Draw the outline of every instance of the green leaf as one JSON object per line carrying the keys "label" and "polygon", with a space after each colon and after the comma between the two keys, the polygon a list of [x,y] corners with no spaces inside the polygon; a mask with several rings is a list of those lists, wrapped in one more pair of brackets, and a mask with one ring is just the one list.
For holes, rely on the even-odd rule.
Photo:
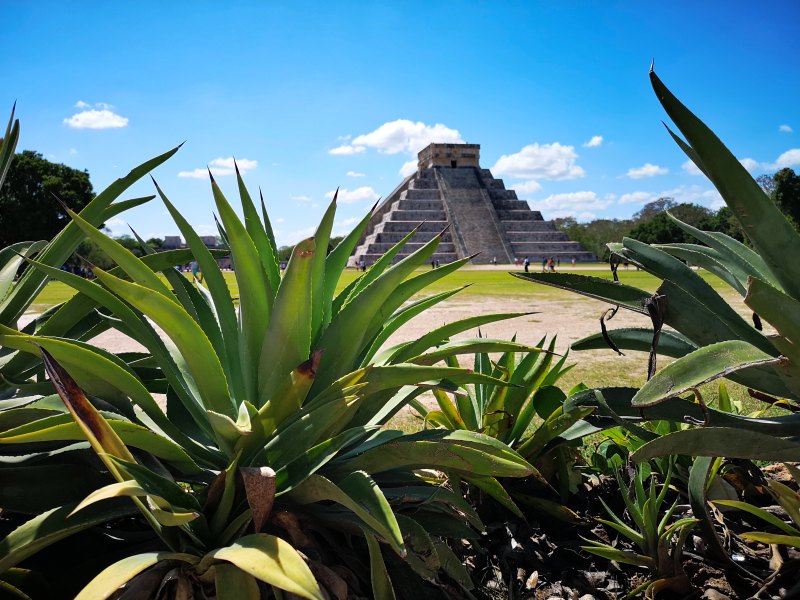
{"label": "green leaf", "polygon": [[245,222],[245,227],[248,233],[257,249],[261,263],[269,281],[271,290],[278,290],[281,276],[276,254],[277,250],[273,240],[267,232],[259,217],[258,212],[241,176],[238,166],[234,160],[238,186]]}
{"label": "green leaf", "polygon": [[[650,351],[653,338],[653,330],[646,328],[620,328],[608,332],[609,336],[620,349],[646,352]],[[659,354],[675,358],[679,358],[697,349],[697,345],[681,333],[662,329],[657,350]],[[608,345],[601,334],[595,334],[575,341],[570,348],[577,351],[603,349],[608,349]]]}
{"label": "green leaf", "polygon": [[214,580],[217,600],[260,600],[261,596],[256,579],[252,576],[242,571],[235,566],[224,563],[219,563],[214,566],[215,579]]}
{"label": "green leaf", "polygon": [[515,273],[510,274],[521,279],[527,280],[574,292],[588,297],[618,305],[642,314],[646,314],[645,303],[652,294],[640,289],[603,278],[565,273]]}
{"label": "green leaf", "polygon": [[327,500],[335,502],[347,508],[357,515],[364,524],[387,540],[399,555],[403,556],[406,552],[403,537],[395,516],[386,498],[370,476],[362,471],[354,471],[341,480],[338,486],[325,477],[318,475],[311,475],[291,493],[292,501],[302,504],[309,504]]}
{"label": "green leaf", "polygon": [[367,543],[370,560],[370,575],[373,597],[382,600],[394,600],[395,596],[394,589],[384,562],[379,543],[372,534],[367,531],[362,530]]}
{"label": "green leaf", "polygon": [[757,253],[763,258],[771,272],[778,280],[784,289],[794,297],[800,297],[800,264],[786,260],[786,256],[800,256],[800,237],[794,228],[736,158],[724,145],[714,133],[676,98],[651,70],[650,77],[654,92],[667,113],[680,130],[701,161],[708,176],[739,221]]}
{"label": "green leaf", "polygon": [[702,427],[704,428],[682,430],[659,437],[639,448],[631,457],[638,462],[672,454],[681,454],[693,456],[724,456],[728,458],[741,458],[753,460],[782,461],[800,461],[800,444],[793,439],[776,437],[772,435],[738,428],[720,427]]}
{"label": "green leaf", "polygon": [[176,560],[194,565],[199,561],[195,556],[183,553],[151,552],[127,557],[113,564],[105,569],[99,574],[77,595],[75,600],[103,600],[113,595],[120,587],[128,582],[140,573],[161,561]]}
{"label": "green leaf", "polygon": [[703,384],[753,366],[772,365],[778,364],[780,360],[763,352],[745,341],[731,340],[702,347],[672,363],[657,373],[637,392],[632,401],[634,407],[648,407],[684,393],[689,390]]}
{"label": "green leaf", "polygon": [[726,506],[738,509],[753,515],[769,523],[779,529],[790,535],[800,536],[800,532],[796,528],[792,527],[773,514],[761,508],[757,507],[745,502],[730,500],[716,500],[712,502],[716,505]]}
{"label": "green leaf", "polygon": [[[227,235],[239,287],[240,301],[239,309],[241,344],[241,367],[244,374],[245,391],[248,399],[257,398],[258,368],[262,345],[270,318],[275,291],[271,288],[268,277],[263,268],[256,246],[236,214],[211,176],[211,185],[214,199]],[[233,417],[227,410],[215,410],[220,413]]]}
{"label": "green leaf", "polygon": [[201,395],[206,408],[235,418],[236,412],[229,394],[226,378],[218,357],[206,334],[197,323],[180,305],[158,294],[153,294],[148,288],[122,280],[96,268],[94,271],[99,281],[153,320],[169,337],[180,351],[189,367],[191,376]]}
{"label": "green leaf", "polygon": [[325,600],[321,590],[305,561],[290,544],[280,538],[265,534],[253,534],[239,538],[233,545],[210,552],[208,557],[229,562],[244,572],[266,583],[286,591],[311,600]]}
{"label": "green leaf", "polygon": [[766,544],[772,544],[792,546],[800,549],[800,536],[794,536],[754,532],[740,534],[742,538],[760,542]]}
{"label": "green leaf", "polygon": [[71,504],[49,510],[20,525],[0,542],[0,572],[3,572],[52,544],[76,533],[105,522],[129,516],[136,513],[136,508],[129,502],[116,502],[91,507],[75,515],[70,516],[77,504]]}
{"label": "green leaf", "polygon": [[[258,374],[259,382],[258,389],[259,407],[271,400],[277,391],[288,384],[288,380],[293,370],[309,358],[311,342],[312,301],[311,274],[316,248],[314,237],[299,242],[294,249],[273,305],[272,314],[261,348]],[[295,411],[300,405],[292,407]]]}

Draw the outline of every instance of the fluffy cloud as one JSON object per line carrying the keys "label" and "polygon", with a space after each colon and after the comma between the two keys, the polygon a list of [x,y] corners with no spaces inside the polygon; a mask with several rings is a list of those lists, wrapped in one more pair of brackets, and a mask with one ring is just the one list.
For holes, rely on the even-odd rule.
{"label": "fluffy cloud", "polygon": [[603,136],[596,135],[582,145],[587,148],[600,147],[604,140]]}
{"label": "fluffy cloud", "polygon": [[751,158],[740,158],[740,163],[744,166],[747,171],[752,172],[756,171],[760,168],[760,164],[755,160]]}
{"label": "fluffy cloud", "polygon": [[334,148],[329,151],[329,154],[334,155],[352,155],[362,153],[367,149],[363,146],[359,146],[343,145],[338,147]]}
{"label": "fluffy cloud", "polygon": [[339,222],[335,222],[332,231],[332,237],[341,236],[345,236],[350,233],[354,225],[355,225],[361,221],[361,217],[351,217]]}
{"label": "fluffy cloud", "polygon": [[[338,192],[337,202],[344,204],[350,204],[365,201],[377,201],[380,197],[378,193],[370,186],[363,186],[353,190],[349,190],[341,187]],[[334,197],[335,191],[330,191],[325,194],[325,197],[331,199]]]}
{"label": "fluffy cloud", "polygon": [[688,160],[681,165],[681,166],[684,171],[689,174],[695,176],[702,176],[703,172],[690,160]]}
{"label": "fluffy cloud", "polygon": [[781,154],[771,168],[778,169],[800,165],[800,148],[794,148],[796,149],[791,149]]}
{"label": "fluffy cloud", "polygon": [[349,143],[333,149],[329,153],[341,155],[352,154],[364,152],[366,148],[372,148],[383,154],[395,154],[403,152],[415,154],[431,143],[464,143],[459,131],[448,127],[442,124],[428,125],[422,122],[415,122],[405,119],[399,119],[394,121],[385,123],[372,132],[357,136]]}
{"label": "fluffy cloud", "polygon": [[536,143],[525,146],[518,153],[501,156],[491,169],[494,174],[529,180],[545,179],[558,180],[573,179],[583,177],[585,172],[576,162],[578,156],[573,147],[555,142],[551,144],[541,144]]}
{"label": "fluffy cloud", "polygon": [[229,176],[235,174],[235,169],[234,164],[238,165],[239,170],[242,175],[251,170],[257,168],[258,164],[256,160],[251,160],[244,158],[236,160],[232,157],[223,158],[219,157],[209,162],[208,169],[197,168],[191,171],[180,171],[177,177],[186,178],[204,179],[208,177],[208,170],[215,176],[220,177]]}
{"label": "fluffy cloud", "polygon": [[667,174],[669,172],[667,168],[649,163],[647,163],[641,167],[628,169],[626,176],[632,179],[637,179],[650,177]]}
{"label": "fluffy cloud", "polygon": [[130,231],[126,222],[122,218],[118,217],[113,217],[105,222],[103,228],[110,232],[110,235],[114,236],[118,236],[126,234],[130,236]]}
{"label": "fluffy cloud", "polygon": [[656,196],[652,193],[640,191],[623,194],[618,201],[619,204],[643,204],[656,199]]}
{"label": "fluffy cloud", "polygon": [[517,193],[523,195],[527,194],[531,194],[541,189],[543,187],[535,180],[528,180],[528,181],[516,183],[511,186]]}
{"label": "fluffy cloud", "polygon": [[75,105],[75,107],[82,110],[68,118],[63,119],[63,123],[71,128],[82,129],[100,129],[123,128],[128,125],[129,119],[121,116],[115,113],[111,110],[111,105],[104,103],[96,103],[93,105],[80,100]]}
{"label": "fluffy cloud", "polygon": [[310,197],[303,195],[299,195],[297,196],[291,196],[291,200],[292,200],[299,203],[309,203],[313,201]]}
{"label": "fluffy cloud", "polygon": [[790,125],[786,124],[781,124],[779,127],[779,131],[785,133],[792,133],[793,129]]}
{"label": "fluffy cloud", "polygon": [[412,158],[412,160],[405,162],[400,169],[399,173],[403,178],[407,177],[417,171],[418,165],[418,160]]}
{"label": "fluffy cloud", "polygon": [[365,175],[365,173],[357,172],[353,171],[349,171],[345,174],[350,177],[364,177]]}
{"label": "fluffy cloud", "polygon": [[530,202],[531,208],[543,212],[545,218],[549,219],[567,216],[575,216],[581,220],[585,220],[595,217],[593,211],[604,210],[614,202],[614,194],[609,194],[602,198],[592,191],[577,191],[579,192],[564,193],[551,195],[542,200]]}

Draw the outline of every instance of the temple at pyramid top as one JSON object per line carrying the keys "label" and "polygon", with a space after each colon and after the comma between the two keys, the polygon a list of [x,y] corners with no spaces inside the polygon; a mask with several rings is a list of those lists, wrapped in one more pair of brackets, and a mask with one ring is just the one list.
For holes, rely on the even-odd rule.
{"label": "temple at pyramid top", "polygon": [[534,264],[548,258],[568,262],[574,259],[581,262],[597,260],[594,255],[559,231],[551,221],[545,221],[540,212],[531,210],[526,202],[518,199],[514,190],[507,190],[502,180],[494,178],[490,171],[480,167],[480,144],[441,144],[433,143],[418,153],[418,170],[406,178],[377,207],[351,258],[351,264],[358,264],[362,260],[369,266],[418,226],[417,232],[393,260],[400,260],[420,247],[442,231],[446,230],[433,258],[445,263],[477,254],[471,261],[476,264],[499,263],[513,263],[526,257]]}

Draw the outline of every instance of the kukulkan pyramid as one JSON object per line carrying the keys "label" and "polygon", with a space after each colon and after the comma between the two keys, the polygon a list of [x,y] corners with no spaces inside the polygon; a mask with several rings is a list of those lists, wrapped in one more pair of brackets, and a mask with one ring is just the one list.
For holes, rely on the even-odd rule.
{"label": "kukulkan pyramid", "polygon": [[532,211],[526,202],[518,199],[515,191],[506,189],[502,180],[494,178],[490,170],[481,168],[479,162],[480,144],[430,144],[418,154],[418,169],[401,183],[376,209],[351,259],[351,264],[358,264],[363,259],[368,267],[418,225],[420,229],[394,260],[399,261],[447,228],[442,240],[433,258],[446,263],[480,252],[471,262],[486,264],[496,259],[498,263],[510,263],[527,258],[534,264],[551,257],[566,264],[574,259],[581,262],[597,260],[594,255],[556,229],[552,221],[545,221],[539,211]]}

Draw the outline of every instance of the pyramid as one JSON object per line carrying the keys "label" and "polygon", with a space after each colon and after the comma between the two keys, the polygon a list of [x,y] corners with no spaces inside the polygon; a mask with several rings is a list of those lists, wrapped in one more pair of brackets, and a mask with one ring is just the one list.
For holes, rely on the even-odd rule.
{"label": "pyramid", "polygon": [[545,221],[539,211],[532,211],[526,202],[518,199],[515,191],[506,189],[502,179],[495,179],[490,170],[479,167],[480,144],[431,144],[418,153],[418,169],[405,179],[376,208],[364,233],[351,258],[351,264],[358,264],[363,259],[368,267],[404,237],[418,227],[416,234],[395,258],[395,262],[401,260],[446,229],[434,258],[444,264],[478,253],[472,260],[473,264],[502,263],[510,263],[527,258],[534,264],[550,257],[566,263],[574,259],[580,262],[595,261],[596,257],[555,227],[553,221]]}

